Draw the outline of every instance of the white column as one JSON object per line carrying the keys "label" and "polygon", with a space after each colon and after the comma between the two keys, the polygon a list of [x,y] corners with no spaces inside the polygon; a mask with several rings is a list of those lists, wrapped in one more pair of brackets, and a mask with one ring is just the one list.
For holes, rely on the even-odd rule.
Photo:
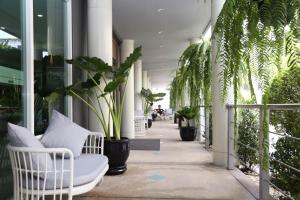
{"label": "white column", "polygon": [[142,62],[143,61],[139,60],[135,63],[134,72],[134,84],[135,96],[134,100],[135,104],[135,110],[139,112],[142,112],[143,108],[142,107],[142,98],[140,94],[140,93],[142,89]]}
{"label": "white column", "polygon": [[147,71],[143,71],[143,76],[142,77],[143,81],[143,85],[142,85],[144,89],[147,89],[148,87],[148,72]]}
{"label": "white column", "polygon": [[[134,138],[135,136],[134,115],[134,68],[132,67],[130,71],[130,73],[128,77],[127,86],[124,92],[125,92],[124,101],[124,107],[122,119],[122,128],[121,135],[124,137],[130,138]],[[134,42],[133,40],[125,39],[127,40],[123,40],[121,47],[121,61],[124,62],[129,55],[133,52],[134,48]]]}
{"label": "white column", "polygon": [[[227,132],[227,119],[228,117],[225,105],[221,102],[220,96],[222,89],[220,85],[219,78],[219,74],[221,70],[220,64],[216,62],[217,47],[216,40],[212,40],[212,55],[211,53],[212,59],[212,106],[213,140],[213,160],[214,164],[225,167],[227,164],[227,139],[228,141]],[[216,22],[218,16],[224,4],[225,0],[212,0],[211,6],[211,12],[212,16],[211,18],[212,26],[212,30]]]}
{"label": "white column", "polygon": [[[202,130],[206,129],[201,126],[204,125],[205,125],[204,108],[202,108],[204,107],[200,108],[199,113],[200,111],[199,120],[199,124],[195,121],[197,120],[193,120],[193,123],[196,125],[198,125],[197,134],[196,140],[200,142],[201,142],[201,136]],[[190,45],[194,44],[198,44],[201,43],[201,39],[199,38],[191,38],[190,41]]]}
{"label": "white column", "polygon": [[[112,0],[88,0],[87,12],[88,20],[88,48],[87,46],[88,56],[100,57],[100,58],[109,64],[112,64]],[[100,124],[97,120],[95,114],[91,111],[89,111],[89,129],[92,131],[98,131],[102,129]],[[109,119],[108,114],[109,112],[108,107],[103,106],[104,108],[104,115],[107,116],[106,121]],[[104,99],[100,104],[105,105]],[[111,131],[112,129],[112,122],[111,124]]]}
{"label": "white column", "polygon": [[201,39],[199,38],[191,38],[190,40],[190,44],[197,44],[201,42]]}
{"label": "white column", "polygon": [[151,82],[150,77],[146,78],[148,79],[147,84],[147,88],[151,90]]}

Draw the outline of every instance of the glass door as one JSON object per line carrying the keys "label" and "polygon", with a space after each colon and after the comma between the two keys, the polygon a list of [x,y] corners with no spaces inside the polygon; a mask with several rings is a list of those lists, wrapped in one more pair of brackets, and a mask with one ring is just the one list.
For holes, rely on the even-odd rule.
{"label": "glass door", "polygon": [[35,134],[43,134],[47,128],[52,110],[55,109],[64,114],[65,106],[64,97],[55,98],[51,98],[51,94],[54,90],[64,86],[65,72],[65,56],[64,25],[64,0],[34,0],[33,5],[34,13],[33,17],[34,25],[34,94],[35,100],[34,102]]}
{"label": "glass door", "polygon": [[23,75],[24,70],[22,64],[22,48],[23,40],[22,42],[21,13],[21,0],[0,0],[0,199],[9,199],[12,195],[12,178],[10,162],[6,146],[7,142],[6,138],[7,130],[7,124],[8,122],[20,125],[24,125],[22,91],[24,86],[24,79]]}

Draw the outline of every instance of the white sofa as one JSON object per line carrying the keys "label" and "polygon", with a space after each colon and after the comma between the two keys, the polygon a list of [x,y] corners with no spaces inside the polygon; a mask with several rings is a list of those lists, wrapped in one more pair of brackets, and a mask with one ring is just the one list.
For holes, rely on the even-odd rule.
{"label": "white sofa", "polygon": [[[63,148],[43,148],[17,147],[8,145],[8,149],[12,166],[14,183],[14,200],[44,199],[48,195],[54,199],[58,199],[62,200],[63,196],[67,195],[69,200],[71,200],[74,195],[85,193],[93,189],[97,184],[101,182],[109,167],[107,157],[103,155],[104,141],[103,135],[100,133],[90,133],[84,145],[82,153],[78,158],[74,159],[73,153],[69,149]],[[48,163],[46,156],[50,154],[53,163]],[[47,166],[47,165],[53,165],[49,171]],[[46,166],[42,169],[38,166]]]}

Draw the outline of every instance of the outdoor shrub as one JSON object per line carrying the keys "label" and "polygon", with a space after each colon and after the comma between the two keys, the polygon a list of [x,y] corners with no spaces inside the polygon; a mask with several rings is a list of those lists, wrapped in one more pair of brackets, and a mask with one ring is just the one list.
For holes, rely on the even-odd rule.
{"label": "outdoor shrub", "polygon": [[[240,118],[238,126],[238,130],[239,136],[238,141],[252,148],[257,149],[258,149],[259,145],[258,138],[259,133],[259,129],[258,116],[252,111],[248,109],[243,109],[240,114]],[[240,159],[243,163],[242,167],[240,169],[244,172],[250,172],[253,168],[258,162],[258,157],[257,152],[253,150],[248,148],[245,146],[238,144],[238,148],[237,152]]]}
{"label": "outdoor shrub", "polygon": [[[272,177],[271,175],[272,182],[283,190],[288,192],[296,199],[300,199],[300,173],[288,168],[281,163],[276,162],[275,160],[283,162],[294,167],[295,168],[300,169],[300,141],[295,140],[291,138],[285,137],[280,137],[274,145],[275,151],[271,155],[271,169]],[[296,67],[287,70],[287,71],[277,77],[272,83],[270,87],[270,103],[276,104],[291,103],[300,103],[300,67]],[[300,138],[300,111],[283,111],[277,112],[277,111],[271,113],[270,123],[275,126],[277,132],[286,134],[291,136]]]}

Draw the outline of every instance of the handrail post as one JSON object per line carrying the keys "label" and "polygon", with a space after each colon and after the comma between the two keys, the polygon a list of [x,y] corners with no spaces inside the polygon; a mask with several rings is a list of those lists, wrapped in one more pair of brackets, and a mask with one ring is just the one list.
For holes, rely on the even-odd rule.
{"label": "handrail post", "polygon": [[[263,167],[264,163],[264,154],[267,153],[269,154],[269,144],[267,149],[265,142],[269,143],[269,137],[265,138],[264,133],[264,109],[262,106],[259,110],[260,124],[259,143],[259,156],[260,164],[259,183],[259,199],[262,200],[266,200],[270,199],[269,191],[270,187],[269,182],[270,177],[269,176],[269,166],[267,170]],[[266,114],[267,124],[269,127],[269,116],[270,112],[269,108],[268,108],[265,114]],[[269,158],[269,156],[266,157]]]}
{"label": "handrail post", "polygon": [[205,113],[204,111],[205,121],[205,147],[207,151],[209,149],[210,141],[210,130],[209,132],[210,126],[210,122],[209,124],[210,118],[209,111],[209,107],[205,107]]}
{"label": "handrail post", "polygon": [[234,157],[234,123],[234,108],[232,107],[228,107],[227,105],[228,119],[228,144],[227,159],[228,157],[227,164],[227,169],[229,170],[233,170],[234,168],[234,162],[235,164]]}

